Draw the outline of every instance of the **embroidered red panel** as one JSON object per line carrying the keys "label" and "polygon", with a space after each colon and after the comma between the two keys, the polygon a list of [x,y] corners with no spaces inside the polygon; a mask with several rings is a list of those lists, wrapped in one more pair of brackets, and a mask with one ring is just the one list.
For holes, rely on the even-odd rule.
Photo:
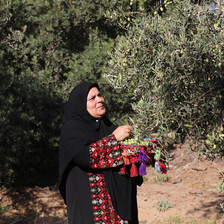
{"label": "embroidered red panel", "polygon": [[[122,220],[120,216],[115,212],[108,190],[106,186],[103,174],[99,173],[98,174],[88,173],[89,177],[91,195],[92,201],[94,220],[96,224],[128,224],[128,221]],[[114,135],[109,136],[104,138],[90,145],[90,167],[94,169],[112,168],[123,164],[122,153],[121,155],[120,147]]]}
{"label": "embroidered red panel", "polygon": [[90,147],[90,168],[96,169],[100,169],[107,168],[116,167],[123,164],[123,160],[122,155],[120,150],[120,146],[117,141],[114,135],[110,135],[110,136],[103,138],[95,143],[91,144]]}

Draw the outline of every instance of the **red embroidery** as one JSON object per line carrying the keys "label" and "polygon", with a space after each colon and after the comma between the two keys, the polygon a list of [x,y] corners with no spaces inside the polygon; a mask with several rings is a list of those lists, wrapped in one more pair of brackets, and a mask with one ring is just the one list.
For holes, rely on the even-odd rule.
{"label": "red embroidery", "polygon": [[88,173],[89,177],[92,202],[93,210],[94,220],[96,224],[114,224],[129,223],[126,221],[122,220],[120,216],[116,213],[112,204],[111,198],[107,189],[106,186],[103,174],[96,174]]}
{"label": "red embroidery", "polygon": [[[123,224],[128,222],[121,219],[119,215],[115,211],[108,190],[107,190],[103,174],[99,173],[98,174],[88,173],[90,184],[90,189],[92,201],[93,211],[94,218],[95,224]],[[114,135],[109,136],[104,138],[90,145],[90,168],[98,169],[109,168],[115,167],[123,164],[122,156],[119,145]]]}
{"label": "red embroidery", "polygon": [[90,145],[90,168],[99,169],[107,168],[116,167],[123,164],[123,160],[119,145],[114,135],[110,135],[110,136],[104,138]]}

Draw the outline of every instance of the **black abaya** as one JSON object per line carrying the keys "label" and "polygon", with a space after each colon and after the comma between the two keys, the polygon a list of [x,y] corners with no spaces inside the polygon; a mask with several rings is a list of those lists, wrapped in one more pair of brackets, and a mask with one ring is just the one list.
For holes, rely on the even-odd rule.
{"label": "black abaya", "polygon": [[[75,224],[89,224],[94,223],[90,189],[88,175],[88,173],[94,172],[102,173],[115,210],[116,212],[122,219],[131,221],[135,224],[138,223],[137,218],[136,187],[136,178],[135,180],[127,176],[119,175],[119,169],[113,168],[108,169],[92,170],[89,165],[90,157],[90,153],[89,148],[91,144],[109,135],[117,128],[105,117],[101,119],[97,120],[89,114],[86,108],[86,101],[89,90],[93,87],[99,88],[97,84],[83,83],[73,89],[68,102],[63,121],[63,126],[61,134],[59,152],[59,189],[64,199],[67,204],[70,223]],[[140,177],[137,184],[141,184],[142,180]]]}

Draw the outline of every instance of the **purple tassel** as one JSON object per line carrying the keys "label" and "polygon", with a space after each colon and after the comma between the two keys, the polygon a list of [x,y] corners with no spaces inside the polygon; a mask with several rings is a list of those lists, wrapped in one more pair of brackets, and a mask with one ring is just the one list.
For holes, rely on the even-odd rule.
{"label": "purple tassel", "polygon": [[140,152],[139,153],[138,161],[141,162],[145,162],[143,163],[149,162],[149,159],[145,153],[144,149],[142,148]]}
{"label": "purple tassel", "polygon": [[147,175],[146,168],[146,167],[145,163],[142,162],[139,169],[139,174],[140,176]]}
{"label": "purple tassel", "polygon": [[149,159],[146,155],[143,147],[139,153],[138,161],[141,163],[139,170],[139,175],[140,175],[142,176],[147,174],[146,169],[146,162],[150,161],[149,160]]}

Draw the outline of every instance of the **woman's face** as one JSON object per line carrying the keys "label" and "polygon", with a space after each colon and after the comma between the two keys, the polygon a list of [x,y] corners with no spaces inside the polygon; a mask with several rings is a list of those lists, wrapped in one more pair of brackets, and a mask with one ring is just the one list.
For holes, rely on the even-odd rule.
{"label": "woman's face", "polygon": [[101,96],[100,92],[96,87],[92,87],[88,93],[87,98],[87,110],[92,117],[97,118],[102,118],[106,111],[106,109],[104,103],[104,98]]}

